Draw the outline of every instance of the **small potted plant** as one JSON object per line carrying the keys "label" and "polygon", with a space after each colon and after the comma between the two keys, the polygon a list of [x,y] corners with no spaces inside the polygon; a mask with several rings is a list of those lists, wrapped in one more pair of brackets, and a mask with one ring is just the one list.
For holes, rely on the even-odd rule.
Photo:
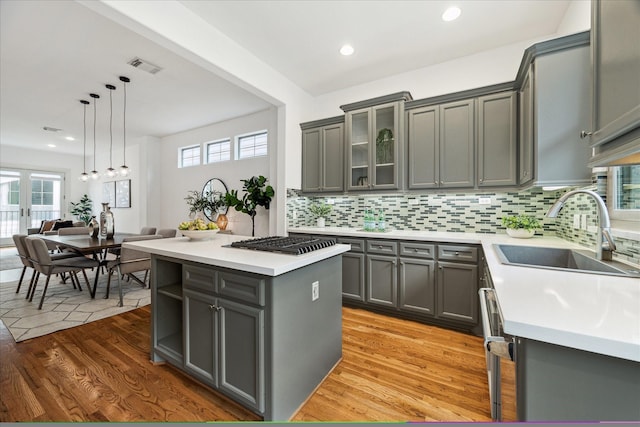
{"label": "small potted plant", "polygon": [[190,215],[197,218],[202,216],[206,210],[215,211],[216,206],[212,199],[206,195],[195,190],[188,192],[188,196],[184,200],[186,201],[189,208]]}
{"label": "small potted plant", "polygon": [[92,217],[92,202],[89,198],[87,194],[84,194],[78,203],[71,202],[72,208],[70,213],[78,218],[78,220],[83,221],[87,227],[91,223]]}
{"label": "small potted plant", "polygon": [[502,217],[502,223],[506,228],[507,234],[512,237],[519,238],[531,238],[535,234],[535,230],[542,228],[539,222],[535,217],[522,214]]}
{"label": "small potted plant", "polygon": [[222,200],[226,206],[235,208],[235,210],[249,215],[252,222],[252,236],[255,236],[255,218],[257,214],[257,208],[261,206],[268,210],[275,192],[272,186],[266,184],[268,179],[261,175],[259,176],[254,176],[248,179],[242,180],[245,193],[240,199],[237,190],[231,190],[225,194]]}
{"label": "small potted plant", "polygon": [[314,203],[310,205],[309,209],[311,213],[316,219],[316,223],[318,227],[325,227],[325,220],[328,214],[331,212],[332,208],[331,206],[322,202]]}

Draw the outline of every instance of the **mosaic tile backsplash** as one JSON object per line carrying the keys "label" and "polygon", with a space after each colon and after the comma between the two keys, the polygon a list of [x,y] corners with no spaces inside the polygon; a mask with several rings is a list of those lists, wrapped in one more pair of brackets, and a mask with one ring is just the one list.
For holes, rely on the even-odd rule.
{"label": "mosaic tile backsplash", "polygon": [[[518,214],[525,214],[534,216],[540,220],[543,228],[535,234],[556,236],[591,248],[595,247],[595,233],[573,227],[574,214],[586,214],[587,226],[597,226],[597,211],[595,202],[588,196],[578,195],[570,198],[557,218],[546,218],[546,213],[551,206],[567,189],[556,191],[543,191],[539,188],[517,192],[453,193],[436,194],[432,193],[420,193],[384,195],[380,194],[368,195],[347,195],[316,197],[300,196],[296,190],[288,190],[287,199],[287,218],[289,227],[315,226],[315,220],[309,212],[309,206],[313,203],[332,199],[334,203],[332,211],[326,218],[326,226],[358,228],[363,227],[363,217],[366,209],[384,210],[386,226],[393,229],[410,230],[487,233],[492,234],[506,232],[500,221],[503,216]],[[616,238],[617,251],[616,256],[640,265],[640,241],[620,238]],[[480,204],[480,198],[490,198],[491,204]],[[298,218],[293,219],[295,211]]]}

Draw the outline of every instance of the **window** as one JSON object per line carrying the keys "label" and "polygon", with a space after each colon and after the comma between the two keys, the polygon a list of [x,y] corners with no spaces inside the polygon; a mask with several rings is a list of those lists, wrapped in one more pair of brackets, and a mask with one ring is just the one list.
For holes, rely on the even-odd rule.
{"label": "window", "polygon": [[200,163],[200,148],[199,144],[194,146],[180,148],[180,158],[179,167],[187,167],[201,164]]}
{"label": "window", "polygon": [[611,216],[616,219],[633,220],[640,218],[640,165],[629,165],[609,168],[609,179],[610,183],[609,192],[610,201],[609,201]]}
{"label": "window", "polygon": [[211,142],[206,144],[206,163],[212,163],[230,160],[231,156],[231,148],[230,139],[220,140]]}
{"label": "window", "polygon": [[238,138],[238,159],[243,159],[262,156],[267,156],[267,131],[261,131],[261,132],[240,136]]}
{"label": "window", "polygon": [[31,206],[44,205],[53,205],[54,195],[53,181],[36,178],[32,178],[31,185],[32,183],[31,202]]}

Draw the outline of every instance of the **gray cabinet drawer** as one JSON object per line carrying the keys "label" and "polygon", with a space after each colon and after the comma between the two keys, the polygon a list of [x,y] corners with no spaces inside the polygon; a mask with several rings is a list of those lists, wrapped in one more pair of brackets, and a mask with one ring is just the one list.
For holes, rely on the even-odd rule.
{"label": "gray cabinet drawer", "polygon": [[351,245],[351,252],[358,252],[360,253],[364,252],[365,248],[365,240],[363,239],[343,238],[341,237],[337,239],[338,243],[343,244],[347,244]]}
{"label": "gray cabinet drawer", "polygon": [[438,245],[438,260],[447,260],[467,262],[477,262],[478,258],[478,250],[476,247],[452,245]]}
{"label": "gray cabinet drawer", "polygon": [[367,240],[367,252],[370,253],[392,255],[397,255],[397,246],[396,242],[383,240]]}
{"label": "gray cabinet drawer", "polygon": [[191,265],[183,265],[182,275],[183,273],[183,284],[188,287],[200,290],[210,294],[217,292],[216,281],[216,271],[211,268],[200,267]]}
{"label": "gray cabinet drawer", "polygon": [[265,306],[265,280],[260,278],[236,274],[224,271],[218,272],[218,293],[222,296],[226,296],[257,305]]}
{"label": "gray cabinet drawer", "polygon": [[433,259],[435,256],[435,245],[431,244],[420,243],[414,242],[400,242],[400,256],[416,257],[417,258]]}

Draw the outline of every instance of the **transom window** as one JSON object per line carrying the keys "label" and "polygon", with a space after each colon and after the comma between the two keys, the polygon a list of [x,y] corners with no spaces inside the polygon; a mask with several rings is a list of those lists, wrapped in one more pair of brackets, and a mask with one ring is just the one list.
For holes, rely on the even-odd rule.
{"label": "transom window", "polygon": [[180,148],[180,160],[179,167],[183,168],[200,164],[200,145],[193,146]]}
{"label": "transom window", "polygon": [[268,154],[267,147],[268,138],[267,137],[267,131],[263,131],[241,136],[238,137],[238,159],[243,159],[262,156],[266,156]]}
{"label": "transom window", "polygon": [[206,144],[206,163],[212,163],[224,161],[227,161],[231,159],[231,146],[230,139],[226,139],[210,142]]}

